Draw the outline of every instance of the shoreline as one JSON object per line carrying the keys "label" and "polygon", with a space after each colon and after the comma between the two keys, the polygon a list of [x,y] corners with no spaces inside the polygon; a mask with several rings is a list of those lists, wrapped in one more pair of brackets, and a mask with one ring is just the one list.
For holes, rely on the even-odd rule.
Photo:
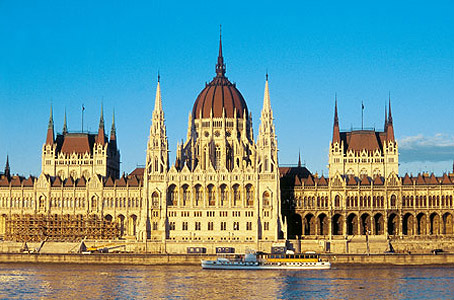
{"label": "shoreline", "polygon": [[[131,265],[154,266],[167,266],[200,265],[201,259],[208,260],[216,259],[217,255],[205,254],[126,254],[122,253],[108,254],[56,254],[44,253],[38,254],[16,253],[0,253],[0,264],[7,264],[20,263],[31,264],[75,264],[106,265]],[[381,266],[436,266],[445,265],[454,266],[454,253],[431,254],[337,254],[329,253],[331,254],[321,254],[321,258],[330,261],[334,266],[362,266],[366,265]]]}

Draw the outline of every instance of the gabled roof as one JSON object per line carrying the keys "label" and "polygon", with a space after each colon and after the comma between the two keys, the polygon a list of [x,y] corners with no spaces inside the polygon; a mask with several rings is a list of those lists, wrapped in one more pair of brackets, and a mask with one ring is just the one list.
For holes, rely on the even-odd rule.
{"label": "gabled roof", "polygon": [[314,180],[313,179],[311,174],[304,182],[305,185],[310,186],[314,186],[315,184]]}
{"label": "gabled roof", "polygon": [[112,177],[109,176],[105,182],[104,185],[106,187],[114,187],[114,179],[113,181]]}
{"label": "gabled roof", "polygon": [[11,181],[11,183],[10,181],[12,187],[19,187],[21,186],[22,178],[16,175],[17,176],[12,176]]}
{"label": "gabled roof", "polygon": [[66,179],[64,183],[64,187],[74,187],[74,179],[73,181],[72,177],[70,177]]}
{"label": "gabled roof", "polygon": [[137,176],[130,176],[132,175],[128,176],[128,186],[133,187],[137,187],[141,186],[139,179],[138,180]]}
{"label": "gabled roof", "polygon": [[367,176],[363,176],[360,183],[362,185],[370,185],[371,179]]}
{"label": "gabled roof", "polygon": [[0,177],[0,187],[9,187],[9,183],[10,183],[7,177],[8,176],[2,175]]}
{"label": "gabled roof", "polygon": [[416,180],[416,184],[419,185],[425,185],[426,183],[425,179],[424,178],[421,174],[422,173],[419,173],[417,178]]}
{"label": "gabled roof", "polygon": [[318,181],[317,185],[320,186],[327,186],[328,184],[328,182],[326,178],[322,175]]}
{"label": "gabled roof", "polygon": [[126,179],[123,175],[121,178],[116,180],[115,183],[117,187],[126,187],[127,185]]}
{"label": "gabled roof", "polygon": [[446,173],[444,173],[441,181],[441,184],[445,185],[452,184],[452,182],[449,177],[448,177]]}
{"label": "gabled roof", "polygon": [[373,184],[376,185],[383,185],[384,183],[384,178],[383,178],[380,176],[376,176],[374,179]]}
{"label": "gabled roof", "polygon": [[301,181],[297,175],[295,175],[294,185],[297,186],[301,186],[302,185]]}
{"label": "gabled roof", "polygon": [[60,177],[56,176],[58,177],[54,177],[54,178],[51,185],[53,187],[61,187],[62,185],[62,179],[61,181]]}
{"label": "gabled roof", "polygon": [[77,187],[86,187],[86,179],[84,177],[80,177],[82,178],[77,179],[76,186]]}
{"label": "gabled roof", "polygon": [[405,185],[412,185],[413,183],[413,182],[409,175],[407,174],[409,173],[406,173],[402,181],[402,184]]}
{"label": "gabled roof", "polygon": [[437,179],[433,173],[432,173],[428,181],[428,184],[437,184],[439,183]]}
{"label": "gabled roof", "polygon": [[354,176],[348,176],[347,183],[347,185],[356,185],[357,183],[357,178]]}
{"label": "gabled roof", "polygon": [[35,177],[31,176],[28,177],[28,178],[23,181],[23,186],[26,187],[33,187],[34,185]]}

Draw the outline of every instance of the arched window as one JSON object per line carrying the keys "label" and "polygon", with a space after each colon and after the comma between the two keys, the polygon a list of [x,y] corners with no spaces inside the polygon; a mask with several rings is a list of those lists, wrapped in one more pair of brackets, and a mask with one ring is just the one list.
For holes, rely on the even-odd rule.
{"label": "arched window", "polygon": [[395,207],[396,205],[396,196],[394,195],[392,195],[390,201],[390,203],[391,207]]}
{"label": "arched window", "polygon": [[187,206],[189,203],[190,199],[189,186],[187,185],[183,185],[182,190],[182,204],[183,206]]}
{"label": "arched window", "polygon": [[202,201],[202,196],[201,185],[196,185],[194,191],[195,191],[194,195],[195,199],[195,205],[197,206],[201,205]]}
{"label": "arched window", "polygon": [[335,207],[340,207],[340,197],[341,196],[337,195],[335,197],[335,204],[334,202]]}
{"label": "arched window", "polygon": [[224,183],[220,188],[220,204],[221,206],[225,206],[228,202],[228,198],[227,187]]}
{"label": "arched window", "polygon": [[233,185],[233,206],[237,206],[239,205],[241,200],[239,186],[240,185],[237,184]]}
{"label": "arched window", "polygon": [[153,192],[152,197],[152,206],[156,207],[159,206],[159,196],[157,192]]}
{"label": "arched window", "polygon": [[[268,207],[270,204],[270,193],[267,191],[265,191],[262,196],[262,202],[264,207]],[[300,204],[301,206],[301,203]]]}
{"label": "arched window", "polygon": [[247,206],[253,206],[254,204],[253,189],[252,185],[248,184],[247,186],[246,184],[246,202]]}
{"label": "arched window", "polygon": [[167,194],[167,204],[171,206],[176,206],[177,204],[178,197],[177,190],[175,185],[170,185],[172,186],[169,186]]}
{"label": "arched window", "polygon": [[208,184],[207,190],[208,202],[209,206],[215,206],[216,199],[215,194],[215,190],[214,185],[210,184],[209,186]]}

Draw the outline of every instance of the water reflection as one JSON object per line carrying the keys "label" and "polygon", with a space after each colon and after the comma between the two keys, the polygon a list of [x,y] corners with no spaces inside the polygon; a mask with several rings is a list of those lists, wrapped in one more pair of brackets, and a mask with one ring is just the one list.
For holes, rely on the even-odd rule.
{"label": "water reflection", "polygon": [[454,295],[454,267],[345,267],[322,271],[231,271],[203,270],[195,266],[111,266],[20,264],[0,264],[0,298],[17,299],[68,299],[72,298],[115,299],[135,298],[142,299],[246,299],[254,298],[263,299],[424,299],[430,298],[452,299]]}

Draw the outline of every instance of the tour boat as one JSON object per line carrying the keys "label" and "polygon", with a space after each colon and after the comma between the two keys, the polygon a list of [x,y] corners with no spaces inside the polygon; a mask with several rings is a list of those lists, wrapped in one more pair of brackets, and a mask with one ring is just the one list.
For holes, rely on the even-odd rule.
{"label": "tour boat", "polygon": [[203,269],[243,270],[272,270],[276,269],[299,270],[310,270],[331,269],[331,264],[327,261],[322,261],[320,257],[316,253],[293,254],[258,254],[251,252],[244,255],[231,257],[219,257],[215,260],[202,260],[201,264]]}

